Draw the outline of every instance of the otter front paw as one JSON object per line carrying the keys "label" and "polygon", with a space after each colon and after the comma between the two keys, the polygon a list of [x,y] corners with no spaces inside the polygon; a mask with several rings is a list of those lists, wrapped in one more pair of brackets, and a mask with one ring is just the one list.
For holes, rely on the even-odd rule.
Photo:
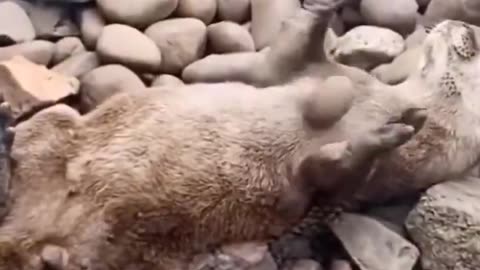
{"label": "otter front paw", "polygon": [[13,143],[14,137],[14,132],[10,125],[13,120],[12,112],[9,104],[4,102],[5,103],[0,104],[0,219],[3,218],[8,210],[10,182],[12,161],[10,156],[11,152],[11,148]]}
{"label": "otter front paw", "polygon": [[362,163],[365,160],[371,159],[379,153],[388,151],[398,147],[410,140],[423,126],[427,118],[426,111],[420,108],[412,108],[405,111],[402,115],[393,118],[385,124],[377,128],[365,133],[351,141],[351,148],[356,154],[352,156],[356,164]]}
{"label": "otter front paw", "polygon": [[[405,124],[397,123],[387,124],[366,134],[363,136],[361,136],[359,140],[353,143],[352,148],[357,149],[357,153],[364,158],[370,157],[381,152],[390,150],[395,148],[403,144],[407,141],[413,136],[415,132],[415,128],[411,126]],[[364,149],[365,153],[358,153],[360,149]]]}

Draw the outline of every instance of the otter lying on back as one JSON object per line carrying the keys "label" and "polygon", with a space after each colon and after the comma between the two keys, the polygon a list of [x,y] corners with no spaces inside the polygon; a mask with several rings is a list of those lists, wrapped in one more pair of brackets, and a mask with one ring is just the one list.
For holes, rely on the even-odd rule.
{"label": "otter lying on back", "polygon": [[356,132],[342,118],[352,103],[352,87],[346,78],[334,77],[325,82],[313,79],[299,80],[287,85],[261,90],[239,83],[188,85],[182,88],[118,95],[85,116],[62,104],[44,110],[16,126],[12,157],[17,161],[12,176],[12,207],[0,231],[0,269],[41,269],[46,265],[60,269],[175,269],[174,264],[190,254],[204,251],[219,244],[255,240],[267,240],[279,235],[297,223],[308,211],[313,201],[333,202],[347,196],[369,178],[370,168],[377,157],[406,142],[426,118],[407,102],[398,101],[398,105],[383,124]]}
{"label": "otter lying on back", "polygon": [[[82,116],[67,106],[59,105],[43,110],[16,127],[16,134],[11,155],[17,162],[12,174],[12,206],[0,230],[0,269],[42,269],[46,266],[55,269],[183,269],[183,259],[221,244],[254,240],[267,240],[279,235],[299,222],[314,204],[335,204],[351,197],[354,191],[369,181],[375,161],[406,141],[421,127],[425,117],[415,105],[396,93],[366,86],[355,89],[346,77],[333,77],[326,81],[318,77],[304,77],[282,86],[259,89],[240,83],[194,84],[178,88],[115,96],[90,114]],[[367,119],[374,113],[373,121],[355,122],[348,116],[351,105],[367,108],[354,112],[360,120]]]}

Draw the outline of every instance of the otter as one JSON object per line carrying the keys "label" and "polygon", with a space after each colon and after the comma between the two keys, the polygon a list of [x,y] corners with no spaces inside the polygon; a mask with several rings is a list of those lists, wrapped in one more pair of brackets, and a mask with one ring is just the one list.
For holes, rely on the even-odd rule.
{"label": "otter", "polygon": [[313,201],[329,203],[342,200],[371,178],[371,168],[380,158],[407,141],[420,130],[425,117],[421,109],[389,92],[375,93],[388,99],[397,99],[397,106],[389,108],[382,123],[358,130],[344,119],[354,102],[352,85],[346,77],[333,77],[327,80],[312,78],[299,79],[291,83],[262,90],[241,83],[195,84],[152,91],[120,94],[108,100],[94,111],[82,116],[67,105],[57,105],[43,110],[16,126],[11,155],[16,164],[11,177],[13,203],[0,229],[0,269],[120,269],[184,269],[182,264],[192,254],[203,252],[220,244],[256,240],[265,241],[280,235],[300,221],[311,207]]}
{"label": "otter", "polygon": [[[58,269],[111,269],[133,267],[137,269],[176,269],[189,254],[203,251],[223,243],[269,239],[283,233],[303,218],[313,205],[337,204],[351,198],[355,190],[375,182],[376,171],[397,152],[396,148],[408,141],[413,134],[422,130],[426,114],[403,93],[371,80],[353,69],[351,74],[361,74],[352,81],[345,77],[303,76],[283,85],[260,88],[238,83],[194,84],[140,93],[122,94],[111,99],[92,112],[83,116],[67,106],[59,105],[41,111],[15,127],[16,137],[10,154],[17,163],[11,177],[12,206],[0,230],[0,269],[41,269],[45,266]],[[330,93],[341,90],[344,99]]]}

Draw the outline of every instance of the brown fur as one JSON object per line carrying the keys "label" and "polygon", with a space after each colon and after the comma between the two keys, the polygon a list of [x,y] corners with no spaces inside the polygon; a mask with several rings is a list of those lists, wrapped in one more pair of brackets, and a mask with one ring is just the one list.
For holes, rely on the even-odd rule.
{"label": "brown fur", "polygon": [[[149,269],[176,269],[174,265],[190,253],[201,252],[219,244],[253,240],[267,240],[284,232],[301,219],[308,210],[313,200],[334,201],[348,195],[367,178],[375,157],[403,143],[413,135],[414,129],[404,124],[376,124],[352,134],[345,134],[350,128],[341,116],[347,111],[344,107],[327,119],[321,111],[312,123],[325,119],[331,122],[329,129],[314,128],[304,117],[304,100],[317,96],[319,91],[335,91],[312,78],[296,81],[291,84],[259,91],[253,87],[238,83],[189,85],[182,88],[118,95],[87,115],[81,116],[66,105],[58,105],[44,110],[16,126],[12,157],[18,162],[12,177],[14,203],[0,230],[0,269],[41,269],[43,264],[60,266],[66,269]],[[412,107],[407,103],[399,103],[397,112],[401,115]],[[324,99],[318,106],[329,104],[334,100]],[[338,102],[344,106],[350,106],[349,102]]]}
{"label": "brown fur", "polygon": [[[267,240],[288,230],[304,216],[314,200],[318,203],[333,203],[345,200],[370,177],[370,169],[376,157],[406,141],[413,133],[413,129],[403,124],[385,124],[393,118],[414,125],[424,120],[404,121],[400,118],[414,106],[392,92],[380,90],[367,83],[353,92],[347,80],[344,97],[330,95],[332,80],[325,82],[320,78],[304,77],[282,86],[259,89],[238,83],[188,85],[181,88],[116,96],[91,113],[83,116],[61,104],[42,111],[17,126],[12,156],[18,163],[12,178],[13,185],[11,193],[14,203],[0,230],[0,269],[41,269],[45,266],[67,269],[185,269],[182,264],[191,253],[202,252],[221,244],[253,240]],[[358,121],[376,115],[374,119],[361,124],[343,116],[352,103],[365,109],[356,112]],[[384,101],[395,106],[383,107]],[[355,93],[355,100],[348,96]]]}

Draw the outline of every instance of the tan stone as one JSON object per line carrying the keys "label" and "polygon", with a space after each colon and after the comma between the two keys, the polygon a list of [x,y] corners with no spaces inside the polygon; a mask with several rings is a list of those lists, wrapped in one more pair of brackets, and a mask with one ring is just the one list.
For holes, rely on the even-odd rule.
{"label": "tan stone", "polygon": [[256,50],[259,50],[270,45],[270,44],[280,32],[284,20],[294,15],[301,6],[299,0],[251,0],[251,14],[252,18],[251,23],[251,32],[255,45]]}
{"label": "tan stone", "polygon": [[48,41],[42,40],[36,40],[27,43],[23,43],[5,47],[0,47],[0,61],[4,61],[9,60],[13,57],[19,55],[23,56],[29,60],[37,64],[42,65],[48,65],[51,61],[54,53],[55,47],[54,43]]}
{"label": "tan stone", "polygon": [[255,51],[255,47],[253,39],[251,35],[245,28],[240,25],[236,23],[227,21],[223,21],[218,23],[212,24],[207,27],[207,31],[208,43],[213,54],[214,53],[227,53],[240,52]]}
{"label": "tan stone", "polygon": [[44,66],[38,65],[28,60],[22,56],[16,56],[11,59],[0,63],[0,87],[5,101],[9,103],[15,116],[27,111],[34,107],[44,103],[53,102],[57,101],[67,96],[78,93],[79,87],[79,81],[73,77],[68,77],[49,70]]}
{"label": "tan stone", "polygon": [[178,78],[175,76],[167,74],[162,74],[154,79],[151,85],[152,87],[167,86],[180,86],[184,85],[183,81]]}

